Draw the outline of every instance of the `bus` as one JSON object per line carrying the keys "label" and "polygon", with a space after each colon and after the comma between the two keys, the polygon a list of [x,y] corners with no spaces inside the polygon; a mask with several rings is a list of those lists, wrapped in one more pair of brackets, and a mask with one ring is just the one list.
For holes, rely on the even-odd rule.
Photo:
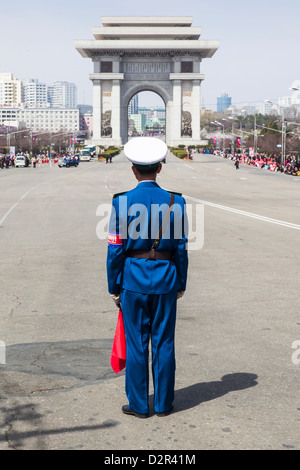
{"label": "bus", "polygon": [[92,157],[94,157],[96,153],[96,146],[87,146],[83,149],[86,150],[90,152]]}

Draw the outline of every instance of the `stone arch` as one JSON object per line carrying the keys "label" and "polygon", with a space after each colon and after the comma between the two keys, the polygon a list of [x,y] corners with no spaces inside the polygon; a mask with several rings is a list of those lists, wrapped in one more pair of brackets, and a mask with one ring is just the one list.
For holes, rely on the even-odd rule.
{"label": "stone arch", "polygon": [[122,95],[121,112],[121,133],[122,143],[125,144],[128,140],[128,106],[132,97],[138,93],[145,91],[150,91],[155,93],[159,95],[164,102],[166,110],[166,136],[167,134],[168,111],[167,113],[168,104],[172,98],[169,92],[166,88],[154,82],[144,82],[142,83],[135,83],[130,86]]}
{"label": "stone arch", "polygon": [[[86,40],[75,41],[75,47],[83,57],[92,59],[94,69],[90,77],[93,83],[93,143],[104,145],[120,145],[127,141],[128,104],[131,97],[141,91],[153,91],[163,98],[166,108],[166,140],[168,145],[172,146],[189,143],[200,144],[200,105],[201,101],[200,85],[205,76],[200,71],[200,64],[204,58],[211,58],[219,47],[219,41],[200,41],[201,28],[192,27],[192,17],[102,17],[103,27],[93,28],[94,41]],[[103,99],[110,101],[112,134],[109,139],[101,135]],[[186,135],[182,136],[182,99],[189,96],[191,107],[188,126],[183,127]]]}
{"label": "stone arch", "polygon": [[144,91],[151,91],[158,94],[163,100],[166,106],[171,97],[169,95],[168,91],[162,86],[152,82],[145,82],[138,84],[134,84],[124,93],[122,101],[128,107],[130,101],[133,96],[138,93]]}

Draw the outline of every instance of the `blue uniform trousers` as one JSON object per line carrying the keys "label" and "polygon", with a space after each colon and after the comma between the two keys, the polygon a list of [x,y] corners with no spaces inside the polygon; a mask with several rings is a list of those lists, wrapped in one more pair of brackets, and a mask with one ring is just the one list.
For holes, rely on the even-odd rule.
{"label": "blue uniform trousers", "polygon": [[174,344],[177,298],[177,291],[167,294],[143,294],[121,289],[120,296],[124,322],[126,341],[126,355],[125,388],[130,408],[139,413],[145,414],[149,412],[148,402],[149,386],[149,341],[151,337],[152,359],[152,370],[154,390],[154,408],[156,412],[165,412],[171,408],[174,397],[175,373],[175,348]]}

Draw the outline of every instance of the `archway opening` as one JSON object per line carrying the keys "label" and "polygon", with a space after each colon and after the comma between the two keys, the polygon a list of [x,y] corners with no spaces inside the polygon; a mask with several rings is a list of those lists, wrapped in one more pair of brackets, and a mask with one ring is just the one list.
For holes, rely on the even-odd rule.
{"label": "archway opening", "polygon": [[158,93],[151,91],[146,90],[136,93],[129,102],[128,109],[128,139],[138,136],[151,136],[160,138],[165,141],[166,139],[166,106],[164,101]]}

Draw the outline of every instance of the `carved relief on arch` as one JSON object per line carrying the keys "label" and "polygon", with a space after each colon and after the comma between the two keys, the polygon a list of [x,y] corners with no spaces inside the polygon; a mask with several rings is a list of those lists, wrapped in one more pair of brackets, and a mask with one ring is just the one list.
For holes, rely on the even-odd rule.
{"label": "carved relief on arch", "polygon": [[184,137],[192,137],[192,115],[191,110],[190,103],[183,103],[182,108],[182,113],[181,132],[181,136]]}
{"label": "carved relief on arch", "polygon": [[112,112],[111,109],[111,104],[107,102],[104,102],[103,105],[102,116],[101,135],[103,137],[112,137],[111,117]]}

